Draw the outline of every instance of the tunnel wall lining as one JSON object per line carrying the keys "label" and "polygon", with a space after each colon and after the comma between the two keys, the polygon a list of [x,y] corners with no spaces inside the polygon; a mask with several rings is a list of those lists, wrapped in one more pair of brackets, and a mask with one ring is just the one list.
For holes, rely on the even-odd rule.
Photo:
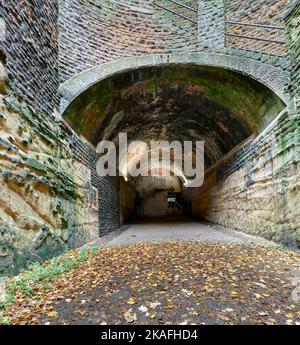
{"label": "tunnel wall lining", "polygon": [[[58,82],[57,1],[44,0],[43,6],[35,0],[13,1],[2,2],[6,6],[1,8],[0,19],[6,18],[5,33],[2,32],[4,25],[0,26],[1,48],[0,64],[1,102],[0,107],[1,153],[3,157],[0,162],[1,197],[8,196],[12,203],[0,210],[0,273],[14,273],[32,260],[40,260],[69,248],[75,247],[94,238],[99,235],[99,222],[101,232],[110,231],[119,224],[119,201],[116,181],[110,180],[97,181],[89,165],[94,163],[96,156],[92,148],[68,129],[61,120],[50,116],[58,104],[59,97],[57,93]],[[269,81],[284,99],[288,100],[284,87],[289,78],[287,59],[225,47],[224,52],[214,59],[238,65],[248,64],[253,73],[257,69],[262,77],[269,76]],[[144,35],[139,35],[135,37],[143,49],[138,54],[167,53],[161,56],[156,54],[149,59],[160,64],[160,59],[166,59],[161,63],[178,63],[174,54],[174,62],[170,51],[184,52],[189,56],[206,55],[185,51],[198,49],[197,44],[190,36],[174,29],[163,27],[168,33],[167,38],[158,49],[149,51],[143,44]],[[83,69],[96,65],[102,61],[92,59],[91,63],[73,71],[73,66],[61,54],[60,63],[64,70],[60,69],[62,79],[72,76]],[[85,49],[78,40],[73,48],[92,57],[93,50]],[[143,0],[129,0],[132,5],[150,3]],[[9,77],[9,90],[7,87],[6,72]],[[212,58],[212,54],[207,54],[206,62]],[[67,0],[60,3],[72,4],[72,0]],[[71,58],[74,51],[65,52]],[[131,58],[141,61],[144,56]],[[109,49],[113,52],[116,47],[112,44]],[[71,101],[66,90],[66,101]],[[97,68],[105,70],[107,64]],[[117,55],[111,55],[111,59],[116,59]],[[97,0],[87,0],[91,2],[101,2]],[[99,35],[100,31],[96,29],[95,34]],[[100,196],[96,194],[99,186]],[[168,25],[167,19],[162,26]],[[179,62],[187,63],[180,58]],[[54,226],[48,224],[49,219]],[[100,208],[100,223],[98,210]],[[121,62],[115,61],[116,66]],[[5,69],[2,64],[6,63]]]}

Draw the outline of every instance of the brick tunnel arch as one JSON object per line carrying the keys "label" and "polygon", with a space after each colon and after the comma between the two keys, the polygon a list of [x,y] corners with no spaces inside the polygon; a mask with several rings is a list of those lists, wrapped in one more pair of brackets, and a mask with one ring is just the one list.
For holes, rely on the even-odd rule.
{"label": "brick tunnel arch", "polygon": [[289,94],[287,91],[287,86],[289,82],[289,72],[285,71],[281,68],[246,57],[237,56],[211,52],[188,52],[181,53],[154,55],[146,55],[142,56],[125,58],[102,64],[84,71],[80,73],[61,84],[59,92],[61,96],[60,113],[63,114],[73,100],[93,85],[116,74],[145,67],[172,65],[194,65],[216,67],[227,69],[243,74],[255,80],[264,85],[274,92],[284,103],[289,104]]}
{"label": "brick tunnel arch", "polygon": [[[243,74],[224,68],[199,65],[190,63],[186,64],[156,64],[152,62],[151,66],[146,66],[125,70],[120,73],[109,73],[110,76],[95,83],[89,79],[89,87],[85,73],[72,79],[73,92],[68,94],[72,100],[64,111],[63,116],[65,120],[77,134],[84,137],[96,147],[102,139],[118,142],[118,133],[127,132],[129,142],[141,140],[149,144],[151,140],[184,141],[192,141],[201,140],[205,142],[205,169],[208,170],[254,135],[260,133],[265,127],[285,106],[284,101],[273,90],[259,82]],[[190,204],[193,193],[184,193],[186,199]],[[93,77],[93,69],[88,72]],[[84,91],[76,95],[82,88]],[[102,65],[102,71],[107,72]],[[269,83],[275,81],[269,78]],[[80,83],[82,76],[84,80]]]}

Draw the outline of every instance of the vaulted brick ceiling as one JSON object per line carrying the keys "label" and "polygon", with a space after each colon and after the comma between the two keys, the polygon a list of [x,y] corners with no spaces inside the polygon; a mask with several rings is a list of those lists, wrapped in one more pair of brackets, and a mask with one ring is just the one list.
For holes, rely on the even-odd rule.
{"label": "vaulted brick ceiling", "polygon": [[153,140],[191,140],[205,140],[205,159],[206,167],[210,166],[235,147],[265,126],[270,121],[269,112],[273,114],[282,109],[283,105],[279,98],[268,89],[257,82],[245,76],[224,69],[194,66],[171,66],[147,68],[128,72],[114,76],[95,85],[86,91],[73,102],[64,114],[65,119],[74,129],[78,133],[84,136],[95,145],[103,139],[117,141],[119,132],[127,132],[129,141],[142,140],[149,143]]}

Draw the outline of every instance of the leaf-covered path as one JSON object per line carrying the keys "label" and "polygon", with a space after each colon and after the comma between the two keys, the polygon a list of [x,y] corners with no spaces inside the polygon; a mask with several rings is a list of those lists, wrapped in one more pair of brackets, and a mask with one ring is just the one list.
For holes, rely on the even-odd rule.
{"label": "leaf-covered path", "polygon": [[288,251],[249,244],[187,242],[174,241],[162,243],[142,243],[112,248],[102,247],[77,268],[56,278],[47,288],[41,284],[37,284],[30,297],[18,292],[16,301],[8,310],[12,323],[17,324],[279,324],[300,324],[300,306],[292,298],[292,292],[296,287],[291,283],[299,271],[299,255]]}

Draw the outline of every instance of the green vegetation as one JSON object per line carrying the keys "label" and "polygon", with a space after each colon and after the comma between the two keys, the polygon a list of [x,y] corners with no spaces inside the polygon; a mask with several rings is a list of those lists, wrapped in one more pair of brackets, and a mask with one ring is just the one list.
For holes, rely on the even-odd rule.
{"label": "green vegetation", "polygon": [[83,93],[80,97],[76,98],[67,110],[65,118],[77,134],[81,134],[88,137],[88,136],[95,127],[100,119],[102,118],[107,108],[111,101],[111,92],[108,81],[105,81],[92,87]]}
{"label": "green vegetation", "polygon": [[[51,281],[57,277],[76,268],[91,255],[95,255],[98,249],[83,248],[79,250],[74,250],[45,262],[41,263],[35,263],[19,275],[11,279],[8,284],[7,288],[5,301],[0,303],[0,309],[4,312],[7,307],[15,301],[15,295],[21,292],[27,296],[31,295],[34,290],[39,287],[43,289],[48,289]],[[0,325],[1,323],[1,314],[0,316]],[[2,316],[2,324],[4,318]]]}

